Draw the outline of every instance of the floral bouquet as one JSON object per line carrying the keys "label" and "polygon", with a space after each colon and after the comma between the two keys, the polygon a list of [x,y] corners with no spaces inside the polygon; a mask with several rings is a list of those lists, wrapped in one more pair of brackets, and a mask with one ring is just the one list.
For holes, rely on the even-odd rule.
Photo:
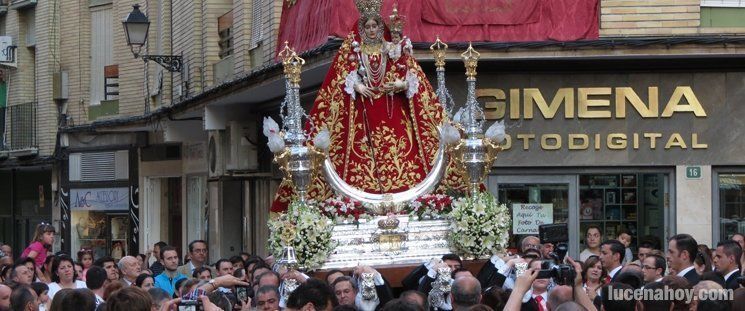
{"label": "floral bouquet", "polygon": [[269,249],[276,259],[281,258],[283,249],[286,245],[294,247],[299,266],[309,271],[320,267],[325,261],[336,246],[332,239],[333,224],[330,219],[315,207],[293,200],[288,209],[288,213],[281,214],[277,218],[269,220],[268,224],[270,231],[269,242]]}
{"label": "floral bouquet", "polygon": [[415,216],[420,220],[426,215],[434,217],[442,215],[446,215],[452,211],[453,197],[443,194],[426,194],[409,203],[407,210],[410,216]]}
{"label": "floral bouquet", "polygon": [[340,197],[338,198],[330,198],[323,201],[318,204],[319,210],[326,216],[334,220],[339,221],[349,220],[358,223],[360,218],[366,216],[365,212],[365,208],[361,202],[350,199],[346,197]]}
{"label": "floral bouquet", "polygon": [[481,192],[474,196],[459,198],[453,202],[450,215],[451,221],[451,232],[448,236],[448,240],[457,254],[467,257],[478,258],[487,257],[501,251],[508,243],[511,220],[509,211],[505,204],[499,204],[494,196],[487,192]]}

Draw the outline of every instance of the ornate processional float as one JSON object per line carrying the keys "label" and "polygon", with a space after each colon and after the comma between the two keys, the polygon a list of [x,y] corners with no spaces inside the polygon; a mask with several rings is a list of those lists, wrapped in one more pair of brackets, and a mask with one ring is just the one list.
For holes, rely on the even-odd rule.
{"label": "ornate processional float", "polygon": [[475,90],[479,53],[471,46],[461,55],[466,68],[468,92],[465,104],[453,116],[454,102],[445,84],[445,57],[448,46],[438,38],[430,48],[434,54],[437,76],[437,90],[433,89],[411,52],[411,42],[403,34],[403,20],[394,9],[387,27],[380,16],[380,0],[357,1],[361,16],[360,21],[341,45],[309,115],[302,108],[299,97],[300,75],[305,61],[285,43],[284,50],[280,53],[286,78],[286,94],[280,113],[282,127],[270,118],[265,118],[263,130],[275,160],[285,175],[273,209],[279,216],[269,221],[270,233],[269,249],[278,259],[278,267],[310,270],[353,267],[360,265],[418,264],[447,253],[455,253],[468,258],[484,258],[506,247],[511,219],[507,208],[481,187],[496,158],[505,135],[503,123],[495,123],[484,132],[483,111],[476,99]]}

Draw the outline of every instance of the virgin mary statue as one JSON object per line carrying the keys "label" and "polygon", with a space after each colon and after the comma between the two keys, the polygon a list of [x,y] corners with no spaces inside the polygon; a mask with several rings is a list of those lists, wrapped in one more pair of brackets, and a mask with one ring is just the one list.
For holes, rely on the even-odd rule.
{"label": "virgin mary statue", "polygon": [[[313,138],[316,132],[324,128],[329,129],[331,142],[328,155],[338,175],[349,185],[366,192],[379,194],[401,192],[415,186],[424,179],[432,167],[439,144],[438,127],[445,117],[436,95],[417,62],[407,49],[411,45],[405,37],[400,37],[403,24],[395,9],[388,28],[380,14],[381,0],[358,0],[356,4],[362,16],[342,44],[330,67],[309,115],[312,126],[307,126]],[[321,176],[317,176],[309,192],[309,197],[319,202],[334,195]],[[284,211],[292,196],[292,190],[288,182],[284,181],[272,206],[272,212]],[[398,42],[390,42],[391,31]]]}

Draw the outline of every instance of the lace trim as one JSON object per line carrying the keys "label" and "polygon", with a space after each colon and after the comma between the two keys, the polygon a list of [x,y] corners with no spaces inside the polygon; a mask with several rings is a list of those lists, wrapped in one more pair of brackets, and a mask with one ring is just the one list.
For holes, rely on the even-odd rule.
{"label": "lace trim", "polygon": [[408,87],[406,92],[407,98],[411,99],[412,97],[418,93],[419,84],[419,80],[416,74],[410,71],[408,71],[406,77],[406,82]]}
{"label": "lace trim", "polygon": [[357,70],[355,70],[350,72],[347,76],[345,80],[345,84],[344,91],[348,94],[349,94],[352,100],[356,100],[356,93],[354,87],[356,84],[360,83],[360,79],[358,73],[357,75]]}

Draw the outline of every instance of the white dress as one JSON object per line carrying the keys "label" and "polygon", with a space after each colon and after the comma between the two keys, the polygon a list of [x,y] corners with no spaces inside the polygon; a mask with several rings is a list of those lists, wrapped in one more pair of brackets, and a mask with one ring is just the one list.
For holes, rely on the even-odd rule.
{"label": "white dress", "polygon": [[[53,282],[48,284],[49,289],[48,294],[50,303],[53,299],[55,294],[63,288],[56,282]],[[78,289],[83,288],[87,288],[87,284],[83,281],[77,280],[75,282],[75,288]]]}
{"label": "white dress", "polygon": [[585,261],[590,257],[593,256],[597,256],[597,254],[593,253],[593,252],[586,248],[580,254],[580,261],[584,262]]}

